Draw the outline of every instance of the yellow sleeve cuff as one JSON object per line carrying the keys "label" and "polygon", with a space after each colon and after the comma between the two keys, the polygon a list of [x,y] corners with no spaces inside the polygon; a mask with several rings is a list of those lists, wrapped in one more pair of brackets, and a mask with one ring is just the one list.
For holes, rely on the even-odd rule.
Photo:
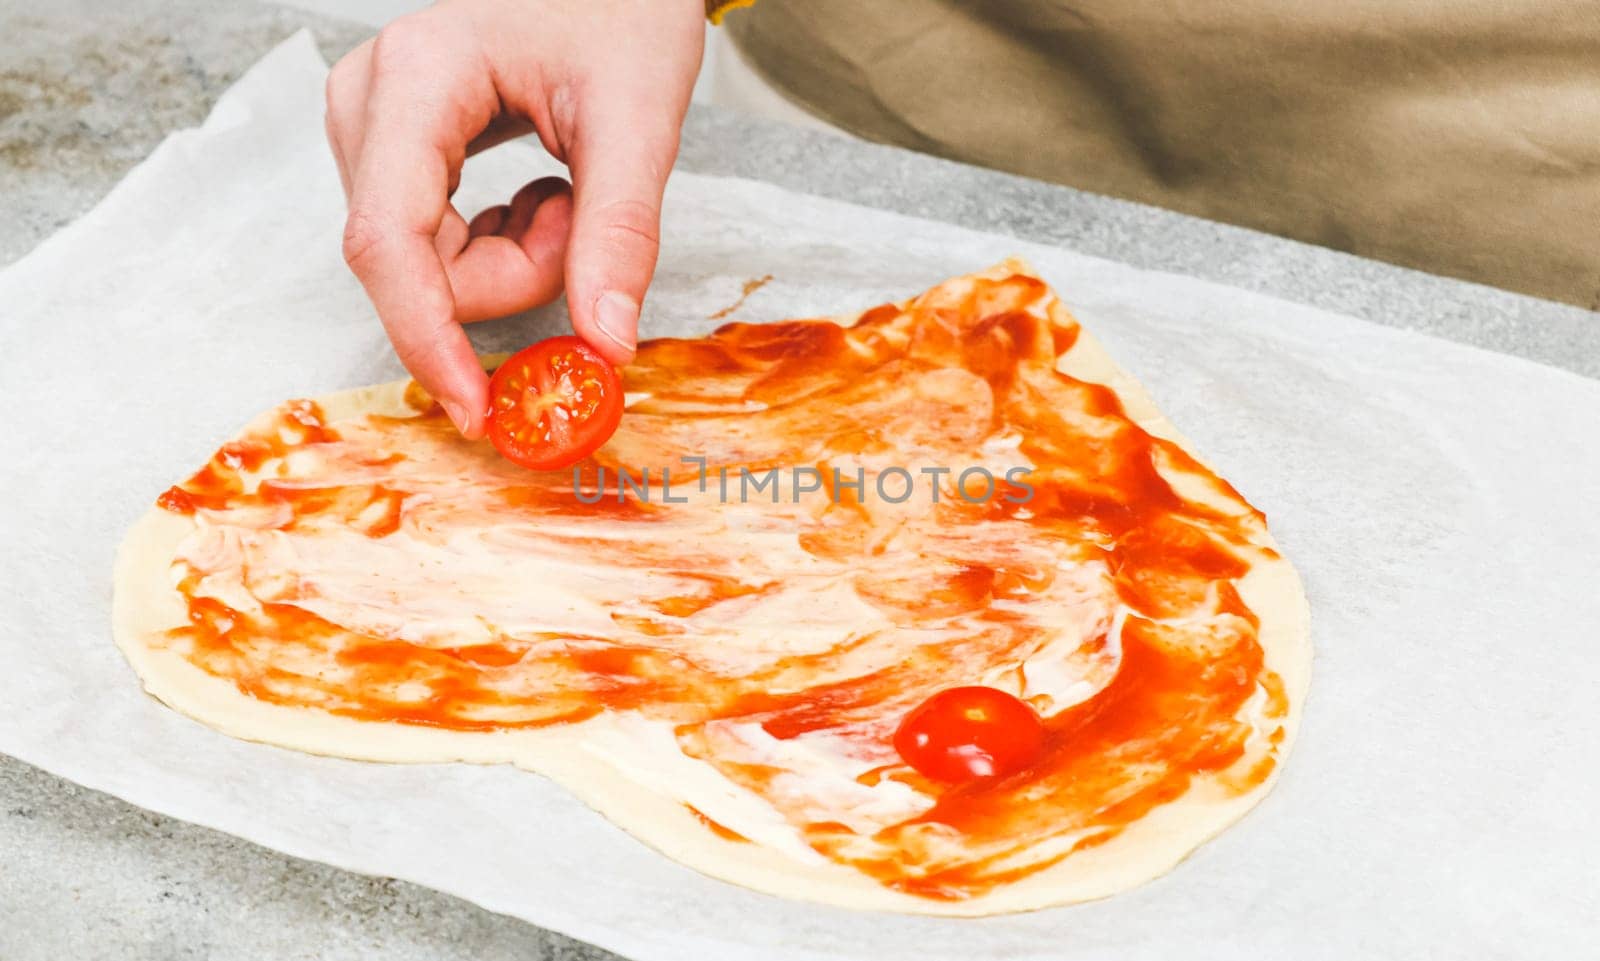
{"label": "yellow sleeve cuff", "polygon": [[706,15],[712,24],[720,24],[725,14],[729,11],[734,9],[753,5],[756,0],[706,0]]}

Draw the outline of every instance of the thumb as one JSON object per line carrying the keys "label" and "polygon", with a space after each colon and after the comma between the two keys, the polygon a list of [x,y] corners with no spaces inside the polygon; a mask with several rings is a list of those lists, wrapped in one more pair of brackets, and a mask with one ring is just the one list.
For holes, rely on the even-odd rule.
{"label": "thumb", "polygon": [[678,118],[662,110],[660,103],[629,109],[613,100],[583,122],[570,157],[574,189],[574,208],[566,271],[568,302],[574,330],[586,342],[613,363],[627,363],[635,352],[640,307],[656,266],[659,248],[660,210],[664,186],[678,147]]}

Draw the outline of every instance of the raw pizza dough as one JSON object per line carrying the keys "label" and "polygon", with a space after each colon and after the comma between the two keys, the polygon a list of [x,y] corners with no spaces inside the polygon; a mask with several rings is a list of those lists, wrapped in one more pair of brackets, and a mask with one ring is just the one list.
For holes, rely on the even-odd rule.
{"label": "raw pizza dough", "polygon": [[[965,900],[934,900],[894,891],[850,867],[819,856],[785,832],[759,800],[675,748],[669,725],[652,724],[626,712],[604,711],[584,721],[513,730],[465,731],[363,720],[255,699],[230,682],[198,668],[162,640],[188,619],[171,569],[180,544],[197,526],[193,517],[156,508],[136,522],[119,551],[115,579],[114,622],[116,640],[149,693],[182,713],[228,735],[318,754],[369,761],[507,763],[548,776],[562,784],[618,825],[659,851],[708,875],[772,894],[853,908],[955,916],[977,916],[1067,904],[1111,895],[1160,876],[1263,799],[1281,770],[1301,715],[1311,662],[1307,606],[1298,576],[1282,556],[1255,564],[1236,585],[1240,597],[1259,618],[1259,641],[1266,668],[1281,678],[1288,705],[1271,775],[1242,794],[1225,788],[1214,778],[1199,777],[1180,798],[1155,808],[1103,843],[1085,848],[1042,870]],[[1151,435],[1172,441],[1200,460],[1136,381],[1114,363],[1088,332],[1083,332],[1058,359],[1057,369],[1076,379],[1112,387],[1130,418]],[[405,418],[417,415],[414,385],[404,381],[332,394],[317,400],[330,424],[368,414]],[[1031,274],[1021,262],[1008,261],[953,284]],[[688,805],[738,829],[756,843],[731,840],[711,831]],[[1256,543],[1273,547],[1263,529]],[[1051,295],[1049,309],[1065,312]]]}

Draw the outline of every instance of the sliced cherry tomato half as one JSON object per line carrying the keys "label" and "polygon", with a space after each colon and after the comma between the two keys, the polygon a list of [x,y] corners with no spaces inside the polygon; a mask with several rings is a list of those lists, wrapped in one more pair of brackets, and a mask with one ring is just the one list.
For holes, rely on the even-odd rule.
{"label": "sliced cherry tomato half", "polygon": [[554,337],[532,345],[510,357],[495,372],[490,380],[487,434],[494,447],[507,459],[532,470],[559,469],[580,461],[605,443],[615,431],[623,411],[623,388],[618,374],[610,363],[575,336]]}
{"label": "sliced cherry tomato half", "polygon": [[983,686],[968,686],[943,690],[929,698],[905,716],[894,737],[894,746],[903,759],[920,773],[932,779],[953,783],[1007,776],[1032,766],[1044,752],[1045,731],[1041,720],[1030,706],[1006,692]]}

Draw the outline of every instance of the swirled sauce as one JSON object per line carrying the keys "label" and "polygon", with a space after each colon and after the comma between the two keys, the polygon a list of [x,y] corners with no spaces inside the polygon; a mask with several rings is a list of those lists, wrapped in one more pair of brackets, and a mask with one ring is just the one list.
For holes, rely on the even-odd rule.
{"label": "swirled sauce", "polygon": [[[158,502],[196,522],[173,562],[190,621],[164,642],[194,664],[257,699],[355,718],[469,732],[570,724],[609,710],[666,727],[679,751],[766,804],[808,849],[911,895],[969,899],[1102,842],[1209,774],[1236,792],[1256,786],[1273,770],[1287,707],[1280,680],[1264,666],[1257,621],[1235,585],[1267,551],[1262,516],[1182,449],[1139,428],[1111,389],[1057,371],[1079,330],[1040,280],[953,280],[906,304],[872,309],[850,327],[819,320],[724,327],[706,339],[649,341],[623,376],[632,403],[615,437],[574,473],[529,473],[500,460],[487,444],[462,441],[436,406],[416,392],[416,416],[330,419],[312,402],[295,400],[254,425]],[[930,693],[959,684],[992,684],[1028,700],[1049,731],[1043,761],[1014,777],[950,787],[924,779],[901,761],[890,742],[899,720]],[[778,488],[750,495],[727,477],[779,468]],[[909,498],[881,497],[875,481],[899,469],[915,481]],[[957,485],[973,466],[997,479],[985,497]],[[752,835],[691,809],[708,829],[730,841]],[[617,471],[652,475],[647,491],[616,489]],[[790,478],[799,467],[814,469],[821,490],[799,493]]]}

